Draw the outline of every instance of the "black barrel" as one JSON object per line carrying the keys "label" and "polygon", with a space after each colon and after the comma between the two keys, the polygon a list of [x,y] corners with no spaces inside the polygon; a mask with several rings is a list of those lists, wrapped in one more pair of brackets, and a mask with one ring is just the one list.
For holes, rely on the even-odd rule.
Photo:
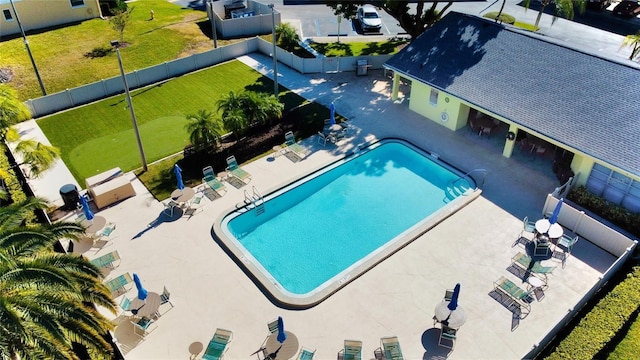
{"label": "black barrel", "polygon": [[72,184],[66,184],[60,188],[60,194],[64,203],[64,208],[67,210],[74,210],[77,208],[79,201],[79,194],[76,186]]}

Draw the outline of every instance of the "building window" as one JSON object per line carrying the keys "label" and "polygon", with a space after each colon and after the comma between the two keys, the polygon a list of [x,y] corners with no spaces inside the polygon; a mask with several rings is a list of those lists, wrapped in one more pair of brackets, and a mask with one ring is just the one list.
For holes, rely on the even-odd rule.
{"label": "building window", "polygon": [[72,7],[83,6],[84,4],[84,0],[70,0],[71,6]]}
{"label": "building window", "polygon": [[13,18],[11,13],[10,10],[6,9],[3,9],[3,11],[4,17],[6,21],[13,21]]}
{"label": "building window", "polygon": [[437,106],[438,100],[439,91],[435,89],[431,89],[430,96],[430,104],[434,106]]}

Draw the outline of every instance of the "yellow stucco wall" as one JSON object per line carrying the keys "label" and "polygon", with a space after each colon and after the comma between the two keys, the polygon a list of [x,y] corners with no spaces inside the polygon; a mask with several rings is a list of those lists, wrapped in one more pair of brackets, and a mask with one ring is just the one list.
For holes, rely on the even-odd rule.
{"label": "yellow stucco wall", "polygon": [[438,91],[437,103],[433,105],[430,100],[432,87],[416,81],[413,81],[411,89],[411,94],[409,106],[410,109],[454,131],[466,126],[467,119],[469,112],[469,107],[463,104],[456,98],[442,91]]}
{"label": "yellow stucco wall", "polygon": [[[98,0],[84,0],[84,5],[72,7],[70,0],[14,0],[14,4],[24,31],[39,29],[47,27],[85,20],[100,17],[100,10]],[[10,3],[7,0],[0,4],[0,36],[4,36],[12,34],[19,34],[20,30]],[[7,21],[4,15],[4,10],[10,10],[13,20]]]}

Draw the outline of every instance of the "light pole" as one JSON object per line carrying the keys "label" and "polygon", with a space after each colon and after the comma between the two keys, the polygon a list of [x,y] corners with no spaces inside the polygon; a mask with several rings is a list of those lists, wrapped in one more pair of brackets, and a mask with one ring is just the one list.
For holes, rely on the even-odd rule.
{"label": "light pole", "polygon": [[45,97],[47,94],[45,88],[34,59],[30,49],[29,44],[24,31],[14,4],[12,0],[10,0],[10,3],[16,18],[16,21],[22,34],[23,40],[31,62],[34,68],[37,79],[42,92]]}
{"label": "light pole", "polygon": [[210,0],[208,4],[209,4],[210,13],[209,15],[212,29],[212,33],[214,45],[214,48],[217,48],[217,31],[216,31],[214,14],[213,5],[213,0]]}
{"label": "light pole", "polygon": [[278,83],[277,60],[276,49],[277,51],[276,40],[276,33],[275,16],[274,5],[269,3],[268,7],[271,9],[272,15],[272,32],[273,54],[273,74],[274,90],[274,94],[277,100],[279,98]]}
{"label": "light pole", "polygon": [[119,41],[115,40],[111,40],[111,45],[115,48],[118,60],[120,70],[124,85],[126,97],[132,121],[134,131],[136,138],[139,151],[141,157],[143,170],[146,171],[148,170],[146,159],[142,143],[134,110],[124,69],[119,50]]}

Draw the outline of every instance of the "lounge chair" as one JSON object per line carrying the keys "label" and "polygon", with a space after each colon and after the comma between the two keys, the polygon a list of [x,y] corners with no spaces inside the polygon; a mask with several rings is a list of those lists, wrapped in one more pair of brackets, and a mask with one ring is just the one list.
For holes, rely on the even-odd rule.
{"label": "lounge chair", "polygon": [[386,360],[404,360],[400,345],[396,336],[392,337],[385,337],[381,338],[381,346],[383,350],[384,354]]}
{"label": "lounge chair", "polygon": [[248,183],[251,179],[251,175],[239,166],[234,156],[233,155],[225,159],[228,165],[226,170],[230,172],[232,176],[240,180],[245,183]]}
{"label": "lounge chair", "polygon": [[217,195],[223,196],[227,191],[226,186],[220,181],[216,177],[212,167],[208,166],[202,169],[203,177],[203,183],[206,183],[212,191],[213,190]]}
{"label": "lounge chair", "polygon": [[345,340],[344,343],[343,356],[343,360],[361,360],[362,352],[362,341],[352,340]]}
{"label": "lounge chair", "polygon": [[544,277],[544,281],[546,282],[548,274],[552,274],[556,267],[554,266],[543,266],[538,262],[533,260],[527,255],[520,252],[513,257],[512,258],[512,265],[520,268],[525,271],[528,271],[534,274],[540,275]]}
{"label": "lounge chair", "polygon": [[307,348],[303,347],[301,347],[300,352],[299,351],[297,358],[296,356],[296,360],[313,360],[316,350],[311,350]]}
{"label": "lounge chair", "polygon": [[103,255],[97,258],[90,260],[92,264],[100,268],[106,268],[113,269],[117,266],[115,263],[120,261],[120,257],[117,250]]}
{"label": "lounge chair", "polygon": [[506,305],[515,305],[519,306],[521,313],[521,318],[523,318],[530,313],[531,306],[528,300],[530,299],[530,294],[508,279],[503,276],[503,277],[494,282],[494,289],[498,292],[502,293],[507,296],[509,303]]}
{"label": "lounge chair", "polygon": [[308,150],[295,141],[295,139],[294,135],[292,131],[288,131],[285,135],[286,145],[286,149],[287,151],[291,151],[296,155],[301,158],[305,158],[308,153]]}
{"label": "lounge chair", "polygon": [[218,328],[215,333],[213,337],[209,343],[203,355],[202,359],[207,360],[213,360],[222,359],[225,353],[228,349],[228,345],[232,339],[232,331],[222,329]]}
{"label": "lounge chair", "polygon": [[131,275],[127,272],[115,278],[110,280],[105,283],[107,287],[111,290],[112,294],[112,299],[128,291],[132,287],[129,285],[133,282]]}
{"label": "lounge chair", "polygon": [[457,331],[456,329],[445,326],[443,326],[440,334],[439,341],[438,345],[453,350],[455,346]]}

